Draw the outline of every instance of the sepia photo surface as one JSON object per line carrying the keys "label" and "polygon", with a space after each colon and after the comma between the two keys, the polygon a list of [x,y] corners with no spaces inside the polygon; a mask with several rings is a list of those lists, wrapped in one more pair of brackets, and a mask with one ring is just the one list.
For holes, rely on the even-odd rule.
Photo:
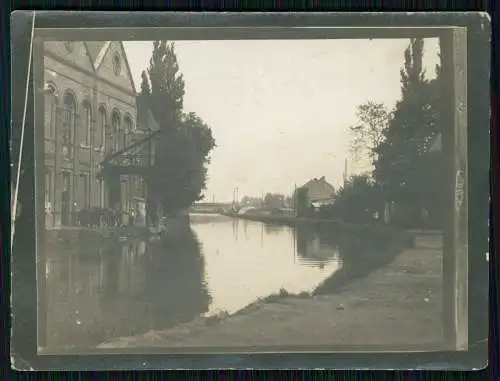
{"label": "sepia photo surface", "polygon": [[[43,103],[43,143],[34,148],[43,154],[43,173],[37,172],[37,182],[44,186],[44,238],[37,251],[43,254],[43,286],[39,286],[39,329],[44,331],[38,347],[49,352],[157,348],[166,351],[191,351],[201,348],[234,348],[239,351],[305,348],[328,351],[333,348],[359,351],[450,350],[446,340],[443,254],[447,224],[455,220],[457,232],[467,231],[466,218],[449,219],[450,213],[466,213],[466,162],[458,162],[456,175],[449,171],[444,125],[452,119],[446,98],[446,81],[461,82],[443,69],[442,50],[439,38],[95,41],[66,41],[43,42],[43,89],[34,101]],[[456,295],[460,328],[452,349],[467,350],[467,295]],[[456,98],[462,113],[466,114],[466,99]],[[467,145],[458,133],[456,145]]]}

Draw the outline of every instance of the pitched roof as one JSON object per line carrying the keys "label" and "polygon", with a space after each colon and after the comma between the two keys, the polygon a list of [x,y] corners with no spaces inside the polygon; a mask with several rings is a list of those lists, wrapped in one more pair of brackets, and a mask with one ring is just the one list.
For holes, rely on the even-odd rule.
{"label": "pitched roof", "polygon": [[[112,41],[89,41],[84,42],[90,59],[96,72],[102,63],[106,54],[111,46]],[[125,48],[122,41],[118,41],[123,54],[125,64],[128,78],[135,93],[135,83],[133,79]]]}
{"label": "pitched roof", "polygon": [[320,178],[315,178],[309,181],[300,188],[305,189],[306,188],[309,202],[322,202],[331,200],[334,196],[335,188],[325,180],[324,176]]}
{"label": "pitched roof", "polygon": [[135,83],[132,76],[132,72],[130,66],[126,50],[125,49],[125,45],[124,47],[123,41],[119,41],[120,46],[123,54],[124,55],[125,63],[127,70],[128,77],[132,87],[134,90],[134,92],[136,92],[136,88]]}
{"label": "pitched roof", "polygon": [[322,178],[314,178],[305,183],[302,187],[306,187],[306,188],[314,184],[318,184],[321,183],[333,189],[335,188],[332,185],[326,181],[325,176],[320,177]]}
{"label": "pitched roof", "polygon": [[95,70],[97,70],[101,65],[107,52],[108,51],[111,44],[111,41],[107,41],[101,48],[98,54],[93,62]]}
{"label": "pitched roof", "polygon": [[103,48],[104,47],[109,44],[110,41],[96,41],[92,42],[85,42],[89,56],[93,64],[95,64],[100,52]]}

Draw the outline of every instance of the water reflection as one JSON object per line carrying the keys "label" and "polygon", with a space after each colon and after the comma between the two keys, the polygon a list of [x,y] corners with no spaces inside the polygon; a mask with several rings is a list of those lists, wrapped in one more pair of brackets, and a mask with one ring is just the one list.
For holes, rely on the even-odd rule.
{"label": "water reflection", "polygon": [[277,235],[281,234],[286,231],[290,229],[284,226],[270,224],[266,224],[262,226],[264,230],[267,235]]}
{"label": "water reflection", "polygon": [[187,228],[175,232],[162,240],[150,244],[151,252],[146,268],[148,276],[145,289],[141,297],[151,303],[151,311],[155,320],[154,329],[160,329],[164,324],[167,316],[171,324],[189,320],[209,310],[210,298],[206,287],[204,270],[205,260],[201,253],[201,245],[193,231]]}
{"label": "water reflection", "polygon": [[50,250],[47,268],[47,328],[48,346],[94,346],[110,338],[139,334],[152,330],[165,328],[194,318],[208,311],[210,298],[204,284],[203,257],[201,256],[200,245],[191,229],[187,228],[183,231],[167,237],[160,242],[148,243],[138,241],[125,243],[111,242],[100,247],[94,247],[94,256],[83,254],[76,244],[74,250]]}
{"label": "water reflection", "polygon": [[[298,227],[295,231],[297,246],[297,253],[300,260],[305,263],[322,267],[332,259],[332,252],[339,253],[338,246],[331,236],[326,235],[326,236],[316,229],[305,227]],[[338,253],[336,257],[338,260]]]}
{"label": "water reflection", "polygon": [[311,292],[322,282],[343,265],[335,247],[321,246],[321,255],[314,246],[310,246],[307,252],[302,252],[302,258],[297,257],[296,238],[293,228],[272,226],[257,222],[227,219],[227,224],[216,223],[191,225],[203,246],[203,254],[206,264],[205,270],[207,287],[212,298],[208,314],[214,314],[222,311],[232,313],[261,298],[277,293],[284,289],[291,293]]}
{"label": "water reflection", "polygon": [[361,241],[345,235],[336,237],[330,229],[292,228],[239,220],[220,216],[212,216],[208,219],[192,220],[191,225],[180,226],[160,240],[151,242],[135,241],[120,242],[108,241],[95,243],[79,242],[68,245],[61,244],[46,250],[48,259],[46,267],[48,346],[93,346],[112,338],[140,334],[152,330],[159,330],[206,315],[222,312],[233,313],[255,301],[285,289],[288,293],[315,292],[332,288],[339,281],[360,273],[367,265],[374,265],[372,258],[374,246],[367,244],[366,237]]}

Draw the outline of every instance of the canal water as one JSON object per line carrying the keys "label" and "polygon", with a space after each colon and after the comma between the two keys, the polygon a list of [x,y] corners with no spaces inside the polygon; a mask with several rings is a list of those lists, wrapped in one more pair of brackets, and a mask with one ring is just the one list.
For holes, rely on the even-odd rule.
{"label": "canal water", "polygon": [[46,299],[47,313],[46,348],[72,347],[88,348],[114,338],[142,334],[151,330],[160,330],[204,316],[223,313],[234,313],[261,298],[285,292],[291,294],[312,293],[334,282],[337,273],[344,280],[359,275],[361,269],[377,266],[370,258],[377,258],[375,246],[355,234],[346,238],[311,230],[269,225],[214,215],[210,216],[192,216],[190,225],[177,229],[160,240],[152,241],[131,240],[127,241],[108,240],[97,245],[86,242],[59,243],[57,247],[46,251]]}

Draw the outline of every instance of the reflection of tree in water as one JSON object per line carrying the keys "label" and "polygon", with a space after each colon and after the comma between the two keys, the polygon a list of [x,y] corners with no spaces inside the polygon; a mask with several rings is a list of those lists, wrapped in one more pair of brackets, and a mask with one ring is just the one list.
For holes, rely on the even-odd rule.
{"label": "reflection of tree in water", "polygon": [[192,320],[209,309],[210,298],[204,283],[204,262],[201,252],[201,247],[193,231],[188,225],[164,235],[161,240],[147,243],[145,253],[137,253],[139,245],[132,246],[132,252],[129,245],[116,243],[109,248],[106,253],[105,287],[102,301],[103,321],[98,323],[103,325],[102,341],[115,337],[140,334],[153,329],[163,329],[180,322]]}
{"label": "reflection of tree in water", "polygon": [[121,245],[117,242],[104,250],[106,263],[105,270],[105,278],[106,280],[104,288],[104,294],[106,299],[116,297],[119,292],[119,272],[121,256]]}
{"label": "reflection of tree in water", "polygon": [[294,230],[294,234],[296,241],[296,249],[299,257],[318,264],[323,265],[333,259],[337,252],[337,245],[331,235],[322,234],[321,228],[315,228],[308,226],[297,226]]}
{"label": "reflection of tree in water", "polygon": [[149,305],[153,328],[158,329],[162,328],[167,324],[188,321],[208,311],[210,299],[204,280],[204,259],[201,252],[201,246],[195,234],[190,227],[186,225],[167,234],[159,241],[150,244],[146,269],[147,277],[145,289],[142,298],[150,303]]}
{"label": "reflection of tree in water", "polygon": [[[332,292],[337,288],[356,278],[368,275],[373,270],[389,263],[400,253],[403,248],[403,242],[402,235],[395,231],[389,229],[383,230],[376,230],[371,228],[350,230],[343,228],[341,234],[337,234],[336,240],[339,252],[343,265],[342,269],[334,274],[314,291],[318,294]],[[323,232],[322,239],[328,239],[328,236]]]}
{"label": "reflection of tree in water", "polygon": [[264,225],[264,229],[266,234],[269,235],[278,235],[283,232],[284,229],[286,228],[281,225],[265,224]]}
{"label": "reflection of tree in water", "polygon": [[308,256],[308,245],[307,245],[312,239],[314,235],[314,233],[311,228],[303,227],[297,227],[295,230],[295,234],[297,242],[297,253],[299,256],[307,258]]}

